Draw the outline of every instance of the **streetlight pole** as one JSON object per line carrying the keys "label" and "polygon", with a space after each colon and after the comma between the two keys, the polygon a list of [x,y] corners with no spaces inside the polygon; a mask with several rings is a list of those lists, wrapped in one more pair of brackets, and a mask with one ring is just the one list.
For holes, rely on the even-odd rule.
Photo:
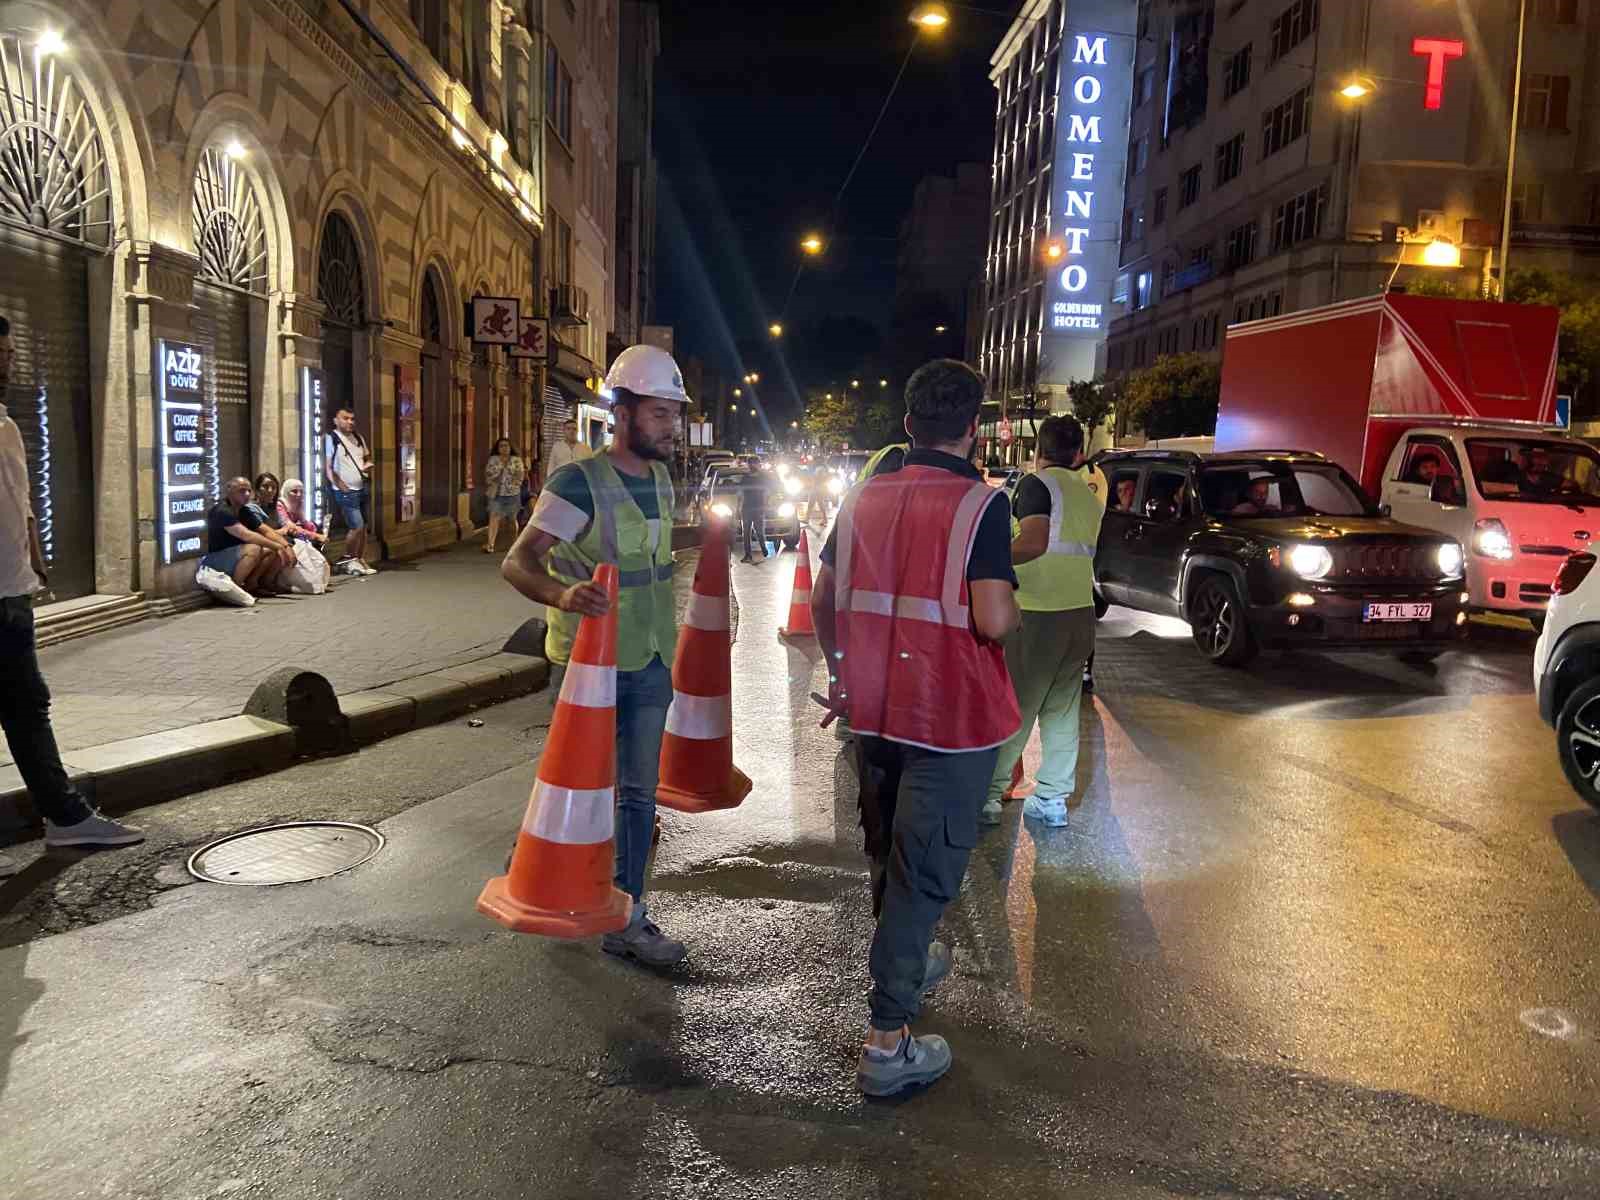
{"label": "streetlight pole", "polygon": [[1502,215],[1499,271],[1500,270],[1499,300],[1505,303],[1509,277],[1509,251],[1511,236],[1512,206],[1522,74],[1525,24],[1527,0],[1519,0],[1517,43],[1508,144],[1506,176]]}

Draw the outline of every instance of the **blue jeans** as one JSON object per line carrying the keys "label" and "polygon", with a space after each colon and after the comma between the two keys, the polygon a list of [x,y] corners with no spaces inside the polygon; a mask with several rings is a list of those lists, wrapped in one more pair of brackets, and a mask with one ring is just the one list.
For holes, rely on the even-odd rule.
{"label": "blue jeans", "polygon": [[[637,902],[643,899],[646,869],[653,841],[660,754],[668,708],[673,696],[671,673],[658,656],[641,670],[617,672],[617,795],[614,882]],[[558,692],[564,667],[553,673],[551,685]]]}

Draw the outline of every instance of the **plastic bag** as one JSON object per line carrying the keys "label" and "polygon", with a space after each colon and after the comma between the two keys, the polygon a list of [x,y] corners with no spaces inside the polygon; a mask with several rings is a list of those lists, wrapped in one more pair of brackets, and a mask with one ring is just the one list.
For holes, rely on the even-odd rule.
{"label": "plastic bag", "polygon": [[284,588],[295,594],[318,595],[326,591],[331,575],[331,568],[327,560],[313,544],[304,539],[296,539],[293,544],[296,561],[294,566],[286,569],[280,574],[279,581]]}
{"label": "plastic bag", "polygon": [[203,589],[225,604],[243,607],[254,606],[256,599],[242,588],[228,575],[216,569],[201,564],[196,573],[196,583]]}

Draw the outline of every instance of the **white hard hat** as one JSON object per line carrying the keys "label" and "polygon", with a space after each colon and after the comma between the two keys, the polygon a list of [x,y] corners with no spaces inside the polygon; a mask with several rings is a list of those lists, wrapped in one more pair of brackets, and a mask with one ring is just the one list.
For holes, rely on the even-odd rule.
{"label": "white hard hat", "polygon": [[686,403],[690,402],[684,387],[682,374],[672,355],[659,347],[646,344],[636,344],[622,351],[612,364],[606,378],[607,387],[614,390],[621,388],[638,395]]}

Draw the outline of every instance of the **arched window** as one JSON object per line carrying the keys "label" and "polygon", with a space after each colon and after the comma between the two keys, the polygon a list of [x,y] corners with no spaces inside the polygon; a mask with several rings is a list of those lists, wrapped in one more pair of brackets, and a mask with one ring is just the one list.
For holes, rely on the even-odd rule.
{"label": "arched window", "polygon": [[441,312],[431,270],[425,276],[420,305],[420,318],[419,329],[420,335],[425,342],[443,345]]}
{"label": "arched window", "polygon": [[318,262],[318,297],[326,307],[326,320],[351,328],[357,328],[365,323],[366,308],[363,275],[358,244],[347,220],[337,212],[328,214],[324,227]]}
{"label": "arched window", "polygon": [[194,236],[200,259],[200,277],[263,295],[267,289],[267,250],[262,210],[254,187],[234,155],[226,149],[212,145],[203,151],[195,173],[192,196],[192,216]]}
{"label": "arched window", "polygon": [[0,217],[57,236],[103,248],[110,244],[111,200],[105,155],[92,111],[63,61],[50,50],[44,37],[32,34],[0,33]]}

